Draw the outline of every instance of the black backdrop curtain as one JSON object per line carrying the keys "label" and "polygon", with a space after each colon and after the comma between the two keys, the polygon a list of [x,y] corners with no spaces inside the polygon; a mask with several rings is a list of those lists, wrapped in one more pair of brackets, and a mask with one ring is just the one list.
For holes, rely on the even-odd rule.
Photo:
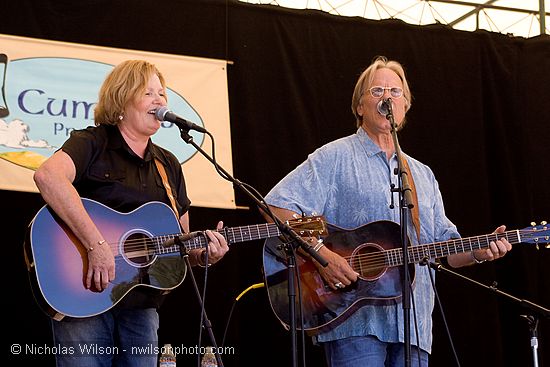
{"label": "black backdrop curtain", "polygon": [[[225,59],[233,62],[228,69],[234,176],[266,194],[273,185],[317,147],[332,140],[353,133],[356,128],[350,109],[352,91],[357,77],[377,54],[401,61],[405,68],[414,94],[406,128],[399,134],[403,150],[432,167],[438,178],[448,214],[465,237],[492,232],[501,223],[512,229],[527,227],[530,222],[548,219],[549,196],[545,191],[550,179],[545,162],[550,134],[545,128],[550,119],[550,39],[546,36],[526,39],[480,31],[471,33],[453,30],[441,25],[415,26],[394,20],[379,21],[333,16],[317,11],[290,10],[272,6],[258,6],[229,1],[113,1],[22,0],[3,3],[0,33],[95,45]],[[438,274],[438,289],[460,362],[465,366],[526,366],[532,363],[528,325],[520,316],[528,311],[491,292],[443,274]],[[28,223],[43,203],[38,194],[0,191],[4,209],[3,232],[6,237],[4,279],[12,282],[3,306],[17,326],[7,333],[8,344],[51,345],[48,319],[36,307],[27,281],[21,246]],[[235,354],[224,356],[225,366],[270,365],[290,365],[289,337],[272,312],[265,289],[251,291],[236,304],[224,344],[235,348]],[[501,261],[459,271],[487,285],[495,281],[502,291],[550,307],[550,254],[525,245],[519,245]],[[209,272],[207,309],[220,345],[234,298],[250,284],[262,282],[262,241],[234,245],[226,258]],[[199,309],[188,278],[161,307],[160,340],[189,347],[198,344]],[[233,226],[264,222],[250,200],[237,191],[237,204],[251,207],[250,211],[191,208],[191,229],[213,228],[218,218]],[[455,364],[439,308],[435,310],[433,366],[449,366]],[[539,365],[550,365],[550,323],[544,319],[539,326]],[[15,356],[9,351],[7,359],[42,365],[53,364],[53,356],[27,353]],[[306,354],[310,366],[324,366],[323,353],[306,338]],[[194,363],[193,356],[179,356],[178,364]],[[202,284],[202,271],[195,271]]]}

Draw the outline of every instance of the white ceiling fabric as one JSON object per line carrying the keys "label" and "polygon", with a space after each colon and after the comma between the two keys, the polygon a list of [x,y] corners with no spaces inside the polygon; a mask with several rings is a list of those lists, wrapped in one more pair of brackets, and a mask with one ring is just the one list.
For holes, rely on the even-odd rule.
{"label": "white ceiling fabric", "polygon": [[541,35],[540,7],[541,3],[546,15],[543,19],[544,30],[542,33],[549,34],[550,18],[548,14],[550,6],[550,0],[467,0],[463,1],[443,0],[240,0],[240,1],[253,4],[265,4],[298,9],[318,9],[335,15],[346,16],[359,16],[371,19],[380,19],[397,18],[411,24],[424,25],[438,23],[447,24],[456,29],[470,31],[481,29],[528,38]]}

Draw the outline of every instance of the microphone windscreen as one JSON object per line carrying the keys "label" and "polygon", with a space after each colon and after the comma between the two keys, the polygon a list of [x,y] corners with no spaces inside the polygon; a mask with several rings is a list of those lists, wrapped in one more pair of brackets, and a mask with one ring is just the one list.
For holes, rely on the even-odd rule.
{"label": "microphone windscreen", "polygon": [[169,110],[166,106],[164,106],[159,108],[155,111],[155,115],[157,119],[157,120],[162,121],[166,120],[165,119],[166,114],[170,111]]}
{"label": "microphone windscreen", "polygon": [[387,104],[385,100],[380,100],[378,104],[377,105],[377,110],[380,115],[386,116],[389,112],[389,110]]}

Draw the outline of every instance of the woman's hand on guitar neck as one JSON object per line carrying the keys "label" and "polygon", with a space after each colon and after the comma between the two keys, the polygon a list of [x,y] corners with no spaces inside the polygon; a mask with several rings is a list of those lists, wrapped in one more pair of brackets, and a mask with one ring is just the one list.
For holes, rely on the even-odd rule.
{"label": "woman's hand on guitar neck", "polygon": [[227,241],[223,235],[219,232],[223,227],[223,222],[219,221],[217,225],[217,231],[206,230],[205,232],[208,237],[209,242],[208,245],[208,259],[209,264],[213,264],[219,261],[226,254],[229,249]]}

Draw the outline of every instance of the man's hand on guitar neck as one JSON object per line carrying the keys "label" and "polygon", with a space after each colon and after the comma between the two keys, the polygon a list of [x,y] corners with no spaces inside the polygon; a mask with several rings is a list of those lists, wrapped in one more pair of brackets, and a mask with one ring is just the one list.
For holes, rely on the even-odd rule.
{"label": "man's hand on guitar neck", "polygon": [[102,240],[103,241],[98,241],[96,245],[89,248],[88,251],[88,267],[86,277],[86,288],[91,289],[93,281],[94,291],[102,291],[106,289],[109,283],[115,279],[115,265],[113,252],[109,244]]}
{"label": "man's hand on guitar neck", "polygon": [[[478,249],[471,252],[463,253],[459,253],[454,255],[448,256],[447,261],[453,267],[457,268],[459,267],[482,263],[486,261],[492,261],[500,258],[506,255],[513,247],[505,237],[499,237],[497,241],[491,241],[488,248]],[[501,225],[492,233],[495,234],[505,233],[507,226]]]}

